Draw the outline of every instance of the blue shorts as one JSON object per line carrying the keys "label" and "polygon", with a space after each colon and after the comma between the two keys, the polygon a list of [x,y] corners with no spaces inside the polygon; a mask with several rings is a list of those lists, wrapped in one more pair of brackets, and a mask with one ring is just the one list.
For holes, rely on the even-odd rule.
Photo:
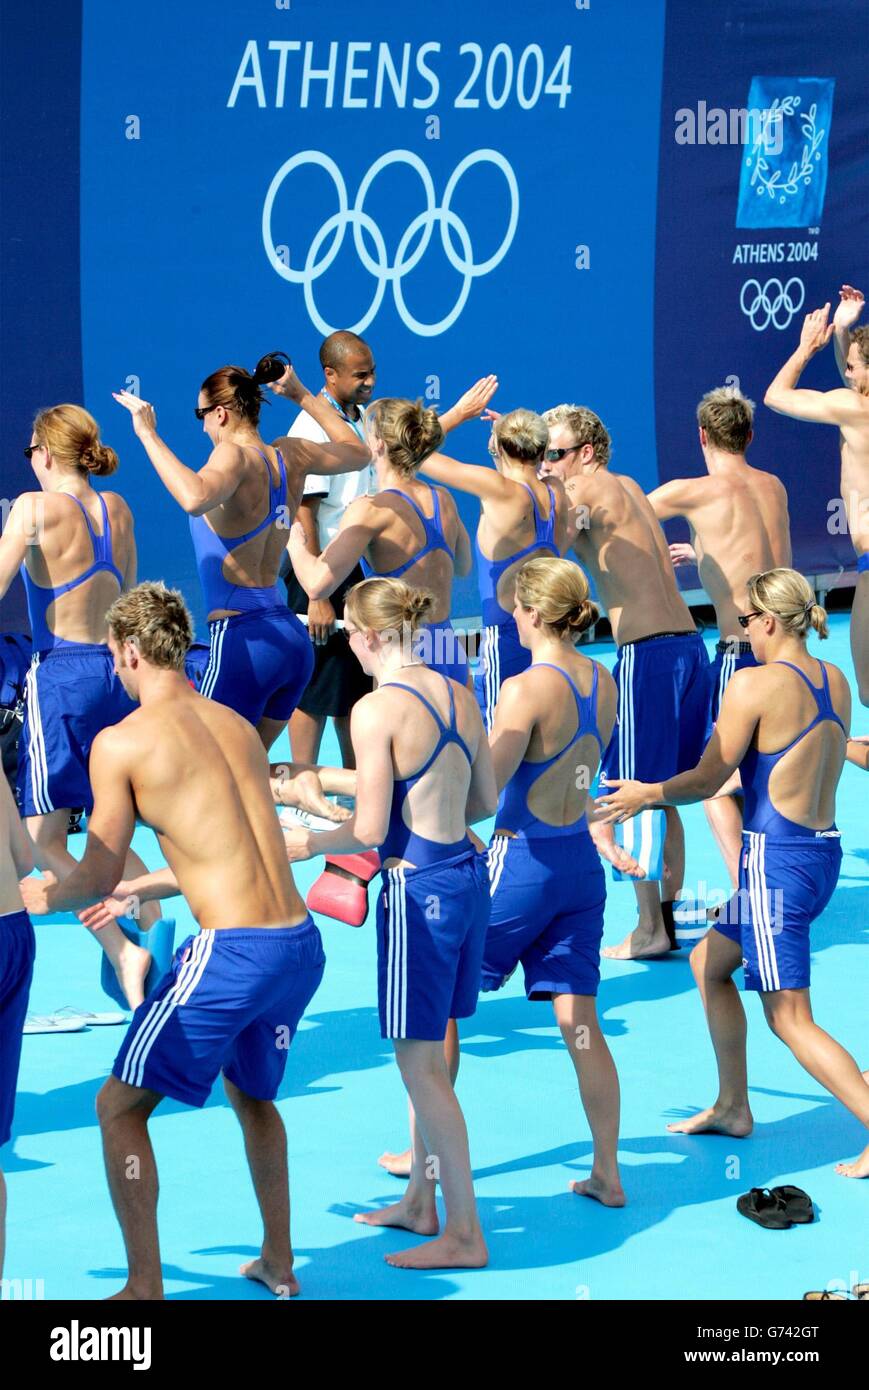
{"label": "blue shorts", "polygon": [[176,952],[168,973],[135,1013],[113,1067],[113,1075],[130,1086],[148,1089],[196,1107],[203,1107],[220,1072],[249,1097],[273,1101],[283,1078],[289,1047],[300,1019],[322,980],[325,958],[319,931],[310,916],[297,927],[206,930],[188,938]]}
{"label": "blue shorts", "polygon": [[414,633],[412,646],[413,654],[422,659],[429,668],[448,678],[455,679],[460,685],[467,686],[469,668],[466,650],[462,641],[455,632],[449,618],[438,622],[424,624]]}
{"label": "blue shorts", "polygon": [[627,643],[621,647],[613,673],[618,689],[618,719],[601,765],[601,776],[650,782],[664,781],[697,765],[704,750],[709,698],[709,658],[699,632]]}
{"label": "blue shorts", "polygon": [[28,914],[22,910],[0,916],[0,1148],[10,1139],[22,1043],[23,1028],[27,1011],[35,951],[35,936]]}
{"label": "blue shorts", "polygon": [[275,607],[215,620],[209,623],[210,655],[199,693],[231,708],[255,726],[263,717],[286,722],[292,715],[309,681],[314,665],[313,648],[306,629],[295,614],[285,607]]}
{"label": "blue shorts", "polygon": [[504,681],[527,670],[531,663],[531,651],[521,645],[515,621],[511,616],[508,622],[484,627],[483,631],[479,666],[474,677],[474,689],[487,734],[491,731],[495,707]]}
{"label": "blue shorts", "polygon": [[751,652],[750,643],[741,641],[733,642],[725,639],[718,642],[715,655],[709,667],[709,709],[706,728],[706,743],[710,739],[717,719],[724,692],[729,682],[737,671],[758,666],[758,662]]}
{"label": "blue shorts", "polygon": [[489,846],[488,857],[492,897],[490,924],[485,943],[483,966],[483,990],[501,989],[521,961],[527,999],[546,999],[557,993],[592,996],[598,993],[600,949],[603,932],[606,892],[604,870],[587,829],[564,836],[537,838],[494,836]]}
{"label": "blue shorts", "polygon": [[713,929],[742,947],[745,989],[766,992],[810,987],[810,926],[826,908],[835,889],[843,856],[838,836],[813,834],[780,837],[744,831],[737,892],[722,909]]}
{"label": "blue shorts", "polygon": [[45,815],[55,810],[83,807],[90,813],[94,803],[87,769],[91,747],[99,731],[120,721],[137,708],[115,675],[113,659],[106,645],[71,644],[35,654],[26,680],[24,722],[20,738],[17,784],[20,809],[23,816]]}
{"label": "blue shorts", "polygon": [[438,1041],[444,1039],[449,1018],[471,1017],[476,1010],[480,987],[482,954],[490,910],[489,878],[485,857],[471,848],[436,864],[412,869],[398,867],[383,871],[383,888],[377,899],[378,994],[381,1034],[384,1038]]}

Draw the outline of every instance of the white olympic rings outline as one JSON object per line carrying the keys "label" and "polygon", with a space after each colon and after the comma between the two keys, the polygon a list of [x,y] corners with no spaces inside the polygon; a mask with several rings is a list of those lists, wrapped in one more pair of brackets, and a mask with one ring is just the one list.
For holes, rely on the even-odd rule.
{"label": "white olympic rings outline", "polygon": [[[801,279],[795,276],[788,280],[784,286],[778,278],[772,278],[762,287],[756,279],[750,279],[745,282],[740,293],[740,306],[744,314],[748,317],[755,331],[764,331],[771,322],[778,329],[782,330],[788,327],[794,316],[805,302],[805,287]],[[755,296],[749,308],[746,303],[746,293],[753,285]],[[792,286],[798,286],[799,298],[797,302],[792,301],[790,291]],[[761,323],[755,321],[759,309],[764,309],[766,316]],[[777,316],[782,308],[788,313],[784,322],[780,322]],[[771,298],[774,291],[775,297]]]}
{"label": "white olympic rings outline", "polygon": [[[437,336],[455,324],[468,298],[472,280],[488,273],[500,263],[512,243],[518,221],[519,193],[514,171],[503,155],[491,149],[479,149],[462,159],[448,180],[441,205],[437,205],[432,177],[425,163],[410,150],[392,150],[375,160],[361,181],[352,209],[349,205],[346,184],[337,163],[319,150],[305,150],[291,157],[278,169],[268,188],[263,209],[262,234],[266,254],[274,270],[287,281],[303,285],[306,308],[313,324],[326,336],[335,330],[321,316],[314,301],[313,284],[331,266],[342,246],[347,226],[351,224],[356,252],[363,267],[378,280],[371,306],[350,331],[361,333],[370,325],[380,308],[387,284],[391,283],[397,311],[407,328],[421,336]],[[325,221],[311,242],[302,271],[284,263],[276,249],[271,227],[274,201],[284,181],[293,170],[309,163],[319,166],[333,179],[338,199],[338,211]],[[485,262],[475,263],[466,223],[451,209],[451,201],[463,175],[478,163],[491,163],[503,173],[512,200],[507,230],[497,250]],[[385,240],[378,225],[363,209],[364,200],[378,174],[393,164],[406,164],[420,176],[426,200],[425,209],[410,222],[399,240],[394,264],[390,265]],[[454,308],[434,325],[421,322],[408,309],[401,286],[402,277],[413,270],[427,250],[437,223],[444,252],[450,264],[465,277]],[[372,259],[361,235],[364,228],[375,245],[377,260]],[[331,233],[333,242],[318,261],[321,247]],[[408,248],[416,234],[422,232],[415,250],[408,256]],[[458,255],[452,236],[455,231],[462,253]]]}

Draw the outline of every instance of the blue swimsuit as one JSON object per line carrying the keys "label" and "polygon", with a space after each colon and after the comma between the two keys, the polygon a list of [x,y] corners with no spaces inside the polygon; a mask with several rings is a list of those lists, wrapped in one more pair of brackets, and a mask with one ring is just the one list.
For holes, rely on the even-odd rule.
{"label": "blue swimsuit", "polygon": [[278,584],[259,587],[238,586],[223,576],[223,564],[227,555],[277,522],[279,510],[287,505],[286,469],[281,454],[277,453],[279,481],[275,486],[266,456],[259,449],[269,474],[269,506],[264,520],[239,537],[222,537],[212,530],[204,516],[190,518],[190,529],[207,612],[223,609],[237,610],[234,615],[209,621],[210,647],[208,664],[202,677],[201,694],[229,706],[256,726],[263,717],[283,722],[290,718],[309,681],[315,660],[309,636],[296,615],[289,610]]}
{"label": "blue swimsuit", "polygon": [[557,557],[558,551],[555,541],[556,501],[551,484],[546,484],[549,496],[549,516],[543,518],[533,491],[527,483],[523,483],[531,499],[534,513],[535,537],[531,543],[509,556],[497,561],[483,555],[478,538],[476,542],[476,558],[484,628],[479,669],[474,678],[475,692],[487,732],[491,731],[495,707],[503,680],[520,673],[531,665],[531,652],[521,645],[513,614],[502,607],[497,598],[499,582],[509,567],[537,552],[548,552]]}
{"label": "blue swimsuit", "polygon": [[[414,637],[413,651],[433,670],[464,685],[467,680],[468,666],[466,652],[453,630],[451,622],[448,618],[440,621],[421,625]],[[441,524],[439,495],[435,488],[430,489],[433,502],[433,516],[427,518],[412,497],[396,488],[388,488],[377,494],[379,497],[391,492],[404,499],[416,513],[424,529],[424,544],[415,555],[389,572],[376,571],[364,555],[360,562],[365,577],[400,578],[425,556],[435,550],[442,549],[453,559],[454,552],[447,542]]]}
{"label": "blue swimsuit", "polygon": [[490,909],[489,878],[484,856],[477,853],[467,836],[448,844],[432,841],[407,827],[402,812],[409,791],[424,777],[447,744],[456,743],[471,764],[471,754],[457,730],[454,692],[448,679],[449,720],[446,724],[429,700],[414,688],[391,680],[384,688],[400,689],[415,697],[434,720],[438,733],[437,745],[421,769],[410,777],[395,780],[387,835],[380,849],[381,860],[404,858],[416,866],[383,869],[383,888],[377,900],[378,998],[382,1037],[440,1041],[444,1038],[449,1018],[471,1017],[476,1010],[481,979],[482,955]]}
{"label": "blue swimsuit", "polygon": [[[528,796],[535,783],[584,736],[593,735],[604,751],[597,724],[598,669],[595,664],[590,696],[583,698],[567,671],[547,663],[534,664],[559,671],[569,685],[577,710],[577,730],[560,752],[540,762],[523,761],[502,791],[496,816],[496,829],[488,853],[492,900],[491,920],[484,951],[483,990],[501,989],[521,961],[528,999],[548,999],[555,993],[595,996],[599,986],[599,959],[606,891],[603,869],[588,830],[585,814],[572,824],[559,826],[542,821],[528,807]],[[514,832],[515,837],[497,833],[500,829]]]}
{"label": "blue swimsuit", "polygon": [[737,893],[721,909],[714,929],[742,947],[745,988],[762,992],[808,988],[810,981],[810,927],[827,905],[836,887],[842,858],[839,833],[834,825],[819,832],[782,816],[772,803],[768,785],[775,766],[820,723],[831,722],[845,728],[832,703],[826,669],[821,662],[822,685],[816,688],[806,674],[790,662],[778,662],[794,671],[813,694],[818,712],[803,731],[777,752],[763,753],[750,747],[740,766],[744,798],[744,827]]}
{"label": "blue swimsuit", "polygon": [[34,652],[25,687],[25,715],[19,747],[17,790],[22,815],[28,816],[46,815],[54,811],[82,807],[88,812],[94,806],[87,767],[92,743],[99,731],[121,720],[135,708],[114,673],[114,662],[106,644],[81,643],[56,636],[48,626],[47,611],[57,598],[77,588],[98,573],[111,573],[122,589],[125,578],[114,563],[110,520],[104,498],[97,494],[102,515],[102,534],[97,534],[80,499],[71,497],[83,516],[93,547],[93,562],[80,576],[55,587],[43,587],[35,582],[22,564]]}

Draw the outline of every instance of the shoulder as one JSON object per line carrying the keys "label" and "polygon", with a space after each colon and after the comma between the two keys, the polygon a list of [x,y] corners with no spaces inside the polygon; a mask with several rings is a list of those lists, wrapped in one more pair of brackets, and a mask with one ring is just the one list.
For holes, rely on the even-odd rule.
{"label": "shoulder", "polygon": [[227,441],[216,444],[207,461],[206,466],[217,467],[227,471],[241,470],[246,466],[247,458],[244,450],[240,445]]}

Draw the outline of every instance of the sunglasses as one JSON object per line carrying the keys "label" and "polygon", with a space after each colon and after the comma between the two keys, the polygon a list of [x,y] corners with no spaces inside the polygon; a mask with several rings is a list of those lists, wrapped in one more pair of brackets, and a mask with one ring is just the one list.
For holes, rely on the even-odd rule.
{"label": "sunglasses", "polygon": [[202,421],[209,412],[217,408],[217,405],[212,405],[205,407],[194,407],[194,413],[197,420]]}
{"label": "sunglasses", "polygon": [[45,449],[44,445],[39,444],[28,446],[22,451],[27,459],[31,461],[33,453],[41,449]]}
{"label": "sunglasses", "polygon": [[583,446],[578,444],[562,448],[551,448],[546,450],[544,456],[546,461],[551,462],[559,461],[565,457],[569,453],[579,449]]}
{"label": "sunglasses", "polygon": [[737,615],[737,619],[740,625],[743,629],[747,629],[752,619],[764,615],[757,611],[753,611],[749,613]]}

